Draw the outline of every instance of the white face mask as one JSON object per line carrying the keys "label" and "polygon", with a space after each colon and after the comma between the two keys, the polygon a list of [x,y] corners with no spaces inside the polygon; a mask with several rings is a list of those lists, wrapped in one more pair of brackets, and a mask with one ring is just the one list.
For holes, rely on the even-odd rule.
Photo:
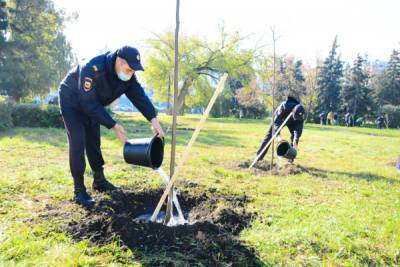
{"label": "white face mask", "polygon": [[118,78],[123,81],[129,81],[131,79],[132,75],[129,75],[125,73],[122,71],[121,71],[117,73]]}

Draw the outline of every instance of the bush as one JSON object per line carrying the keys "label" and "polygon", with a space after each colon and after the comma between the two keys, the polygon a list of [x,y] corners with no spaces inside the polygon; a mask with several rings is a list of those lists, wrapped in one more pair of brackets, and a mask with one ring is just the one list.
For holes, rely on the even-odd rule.
{"label": "bush", "polygon": [[12,112],[12,104],[0,100],[0,131],[2,131],[11,127],[13,127]]}
{"label": "bush", "polygon": [[59,110],[58,106],[54,105],[46,105],[24,104],[15,105],[12,111],[12,118],[14,126],[27,127],[49,127],[60,128],[64,127],[63,121]]}
{"label": "bush", "polygon": [[390,120],[389,121],[389,127],[392,128],[399,128],[400,126],[400,106],[388,105],[384,105],[381,109],[381,110],[385,115],[386,119]]}

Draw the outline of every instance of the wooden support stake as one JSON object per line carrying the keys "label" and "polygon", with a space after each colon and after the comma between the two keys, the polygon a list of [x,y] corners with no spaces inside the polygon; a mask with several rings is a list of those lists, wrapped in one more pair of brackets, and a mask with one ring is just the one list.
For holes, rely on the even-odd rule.
{"label": "wooden support stake", "polygon": [[170,180],[162,196],[159,201],[155,210],[151,218],[151,221],[155,221],[166,198],[169,192],[173,187],[175,181],[182,167],[189,155],[189,153],[200,132],[218,96],[222,91],[225,85],[226,80],[229,75],[225,73],[220,80],[214,93],[205,111],[197,125],[195,131],[192,136],[177,166],[176,171]]}

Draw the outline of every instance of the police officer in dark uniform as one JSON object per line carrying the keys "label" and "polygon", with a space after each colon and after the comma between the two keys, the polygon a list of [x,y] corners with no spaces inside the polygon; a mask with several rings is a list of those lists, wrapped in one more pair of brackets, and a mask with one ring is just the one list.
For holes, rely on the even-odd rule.
{"label": "police officer in dark uniform", "polygon": [[[296,98],[288,96],[287,100],[281,103],[275,112],[274,125],[275,132],[277,130],[291,113],[294,110],[293,114],[286,124],[291,134],[291,144],[297,151],[300,137],[301,137],[303,128],[305,111],[304,108]],[[269,142],[272,137],[272,123],[257,153],[258,156],[262,151],[265,145]],[[259,161],[263,159],[269,148],[269,145],[258,159]],[[278,141],[281,141],[280,133],[278,133]]]}
{"label": "police officer in dark uniform", "polygon": [[378,116],[375,122],[377,123],[377,127],[378,129],[382,129],[384,126],[385,118],[381,115],[379,116]]}
{"label": "police officer in dark uniform", "polygon": [[322,112],[321,112],[319,116],[320,118],[320,122],[321,126],[326,125],[327,121],[327,117],[328,113],[324,111]]}
{"label": "police officer in dark uniform", "polygon": [[126,132],[107,112],[104,107],[110,104],[124,93],[152,125],[154,133],[162,137],[164,133],[156,117],[156,111],[153,105],[145,93],[143,88],[136,78],[135,71],[143,70],[140,55],[137,49],[129,46],[124,46],[114,52],[109,52],[99,55],[84,63],[77,66],[70,71],[61,83],[59,89],[61,112],[67,133],[69,144],[69,160],[71,172],[74,182],[74,201],[85,206],[92,206],[95,202],[86,191],[84,183],[85,159],[85,151],[94,176],[93,189],[100,191],[107,191],[119,189],[108,181],[104,175],[103,168],[104,162],[100,147],[100,124],[109,129],[114,129],[118,138],[123,143],[127,142]]}

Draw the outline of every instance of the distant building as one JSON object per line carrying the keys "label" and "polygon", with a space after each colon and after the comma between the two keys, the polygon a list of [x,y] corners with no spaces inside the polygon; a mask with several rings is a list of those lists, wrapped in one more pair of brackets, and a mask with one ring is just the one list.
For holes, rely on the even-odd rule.
{"label": "distant building", "polygon": [[114,101],[111,105],[111,109],[112,111],[131,112],[137,112],[138,110],[134,107],[129,99],[124,95],[122,95],[122,96]]}
{"label": "distant building", "polygon": [[[138,112],[138,110],[125,95],[122,95],[121,97],[114,101],[111,105],[111,109],[112,111],[131,112]],[[146,91],[147,96],[149,97],[155,107],[158,111],[159,112],[165,112],[167,104],[165,103],[161,103],[153,102],[154,94],[152,91]]]}

